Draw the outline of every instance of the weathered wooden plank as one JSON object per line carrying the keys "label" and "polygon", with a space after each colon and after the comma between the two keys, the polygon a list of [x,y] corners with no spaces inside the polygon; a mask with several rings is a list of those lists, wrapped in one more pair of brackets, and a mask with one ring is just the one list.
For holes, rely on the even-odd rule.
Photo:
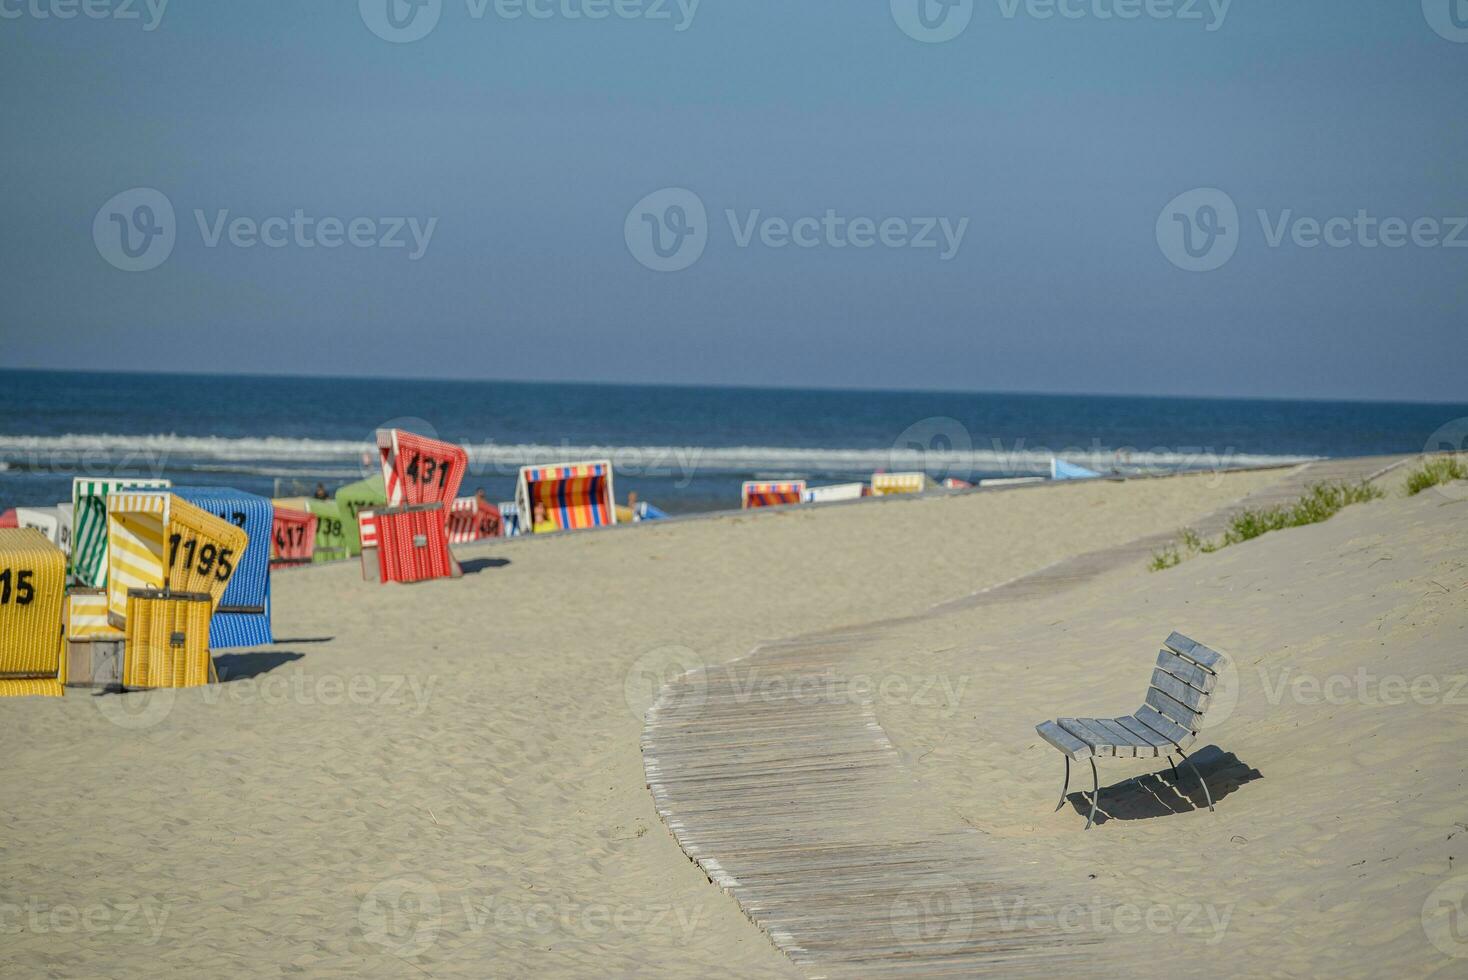
{"label": "weathered wooden plank", "polygon": [[1153,708],[1190,732],[1196,732],[1201,714],[1184,705],[1155,688],[1149,688],[1144,703]]}
{"label": "weathered wooden plank", "polygon": [[1114,756],[1114,749],[1109,734],[1102,730],[1092,725],[1085,719],[1063,717],[1057,720],[1061,726],[1073,735],[1086,743],[1091,749],[1094,755],[1099,757]]}
{"label": "weathered wooden plank", "polygon": [[1211,693],[1217,682],[1217,675],[1210,671],[1204,669],[1169,650],[1165,649],[1159,652],[1156,667],[1171,674],[1195,689],[1205,693]]}
{"label": "weathered wooden plank", "polygon": [[1085,742],[1068,732],[1053,721],[1048,721],[1037,726],[1037,731],[1043,739],[1074,760],[1091,754],[1090,748]]}
{"label": "weathered wooden plank", "polygon": [[1207,647],[1177,632],[1172,632],[1164,643],[1167,647],[1187,659],[1207,669],[1212,670],[1224,660],[1221,655]]}
{"label": "weathered wooden plank", "polygon": [[1177,747],[1185,749],[1193,741],[1193,733],[1160,713],[1148,705],[1144,705],[1134,716],[1139,722],[1171,742]]}
{"label": "weathered wooden plank", "polygon": [[1210,701],[1210,695],[1200,692],[1179,680],[1167,672],[1159,669],[1154,672],[1151,682],[1151,686],[1161,691],[1177,702],[1201,714],[1205,712]]}

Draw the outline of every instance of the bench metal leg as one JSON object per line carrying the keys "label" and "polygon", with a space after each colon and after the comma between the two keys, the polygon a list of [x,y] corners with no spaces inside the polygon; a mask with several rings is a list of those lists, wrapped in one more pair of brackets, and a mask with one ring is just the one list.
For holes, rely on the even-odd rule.
{"label": "bench metal leg", "polygon": [[1172,756],[1169,754],[1167,758],[1172,768],[1173,777],[1175,782],[1180,782],[1180,776]]}
{"label": "bench metal leg", "polygon": [[1063,756],[1065,763],[1065,777],[1062,791],[1059,803],[1057,805],[1055,812],[1059,812],[1065,803],[1070,775],[1070,760],[1069,756]]}
{"label": "bench metal leg", "polygon": [[1093,758],[1089,760],[1093,773],[1093,785],[1092,806],[1085,829],[1089,830],[1092,825],[1097,809],[1099,801],[1099,778]]}
{"label": "bench metal leg", "polygon": [[1210,812],[1216,812],[1209,790],[1204,779],[1186,754],[1179,749],[1178,754],[1194,773],[1202,786],[1208,805]]}

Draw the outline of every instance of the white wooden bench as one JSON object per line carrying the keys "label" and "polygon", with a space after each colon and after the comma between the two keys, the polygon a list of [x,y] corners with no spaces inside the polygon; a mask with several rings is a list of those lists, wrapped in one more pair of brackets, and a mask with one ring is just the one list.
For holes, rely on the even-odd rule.
{"label": "white wooden bench", "polygon": [[[1153,758],[1166,755],[1171,764],[1174,751],[1200,780],[1210,811],[1215,811],[1206,782],[1184,751],[1194,742],[1218,679],[1222,655],[1179,633],[1172,632],[1159,653],[1144,704],[1135,714],[1117,718],[1062,718],[1037,725],[1039,735],[1064,755],[1066,772],[1058,810],[1064,806],[1070,775],[1070,760],[1087,758],[1093,771],[1092,806],[1085,829],[1092,827],[1099,797],[1099,782],[1095,758]],[[1179,779],[1176,764],[1172,764],[1174,780]]]}

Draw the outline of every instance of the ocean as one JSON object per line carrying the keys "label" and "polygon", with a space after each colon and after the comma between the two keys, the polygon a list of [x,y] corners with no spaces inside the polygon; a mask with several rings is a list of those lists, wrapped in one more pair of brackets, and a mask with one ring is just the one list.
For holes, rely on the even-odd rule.
{"label": "ocean", "polygon": [[307,493],[320,481],[330,488],[377,471],[371,453],[376,428],[397,426],[463,444],[472,450],[464,494],[483,486],[492,500],[510,500],[520,465],[610,458],[619,501],[631,490],[671,514],[738,508],[744,480],[802,478],[815,485],[868,479],[875,470],[925,470],[936,479],[1043,475],[1053,454],[1098,471],[1130,474],[1284,463],[1310,458],[1422,451],[1438,429],[1468,417],[1468,405],[938,392],[728,388],[586,384],[0,371],[0,509],[68,500],[73,475],[162,475],[181,485],[226,485],[266,495]]}

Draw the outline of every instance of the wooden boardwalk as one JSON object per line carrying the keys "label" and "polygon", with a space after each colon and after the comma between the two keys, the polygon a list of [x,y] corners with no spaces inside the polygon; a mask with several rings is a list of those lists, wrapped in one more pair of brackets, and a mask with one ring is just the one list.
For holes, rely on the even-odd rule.
{"label": "wooden boardwalk", "polygon": [[[944,813],[915,807],[916,784],[877,721],[868,692],[847,683],[842,670],[850,654],[902,619],[761,646],[740,661],[691,671],[665,686],[645,720],[642,745],[647,782],[660,815],[684,850],[808,976],[1025,976],[1104,968],[1106,947],[1045,912],[1097,900],[1081,884],[1043,892],[1017,882],[1034,880],[1011,845],[996,841]],[[1173,530],[1080,556],[929,611],[931,617],[980,604],[1053,594],[1111,570],[1145,561],[1177,536]],[[1309,463],[1293,469],[1275,484],[1193,525],[1200,534],[1217,535],[1240,508],[1287,502],[1314,482],[1367,479],[1401,462],[1401,457]]]}

